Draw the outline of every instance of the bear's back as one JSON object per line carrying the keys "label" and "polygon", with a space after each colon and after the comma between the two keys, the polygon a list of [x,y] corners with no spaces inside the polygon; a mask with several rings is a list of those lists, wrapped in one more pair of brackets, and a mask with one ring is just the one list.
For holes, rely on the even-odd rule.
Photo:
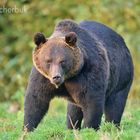
{"label": "bear's back", "polygon": [[89,33],[94,37],[95,35],[99,40],[100,41],[102,42],[106,45],[103,47],[110,47],[114,46],[115,41],[117,44],[121,44],[117,47],[121,47],[126,45],[125,44],[122,37],[110,28],[103,24],[99,23],[95,21],[91,21],[87,20],[86,22],[86,20],[81,22],[80,21],[79,26],[85,30]]}

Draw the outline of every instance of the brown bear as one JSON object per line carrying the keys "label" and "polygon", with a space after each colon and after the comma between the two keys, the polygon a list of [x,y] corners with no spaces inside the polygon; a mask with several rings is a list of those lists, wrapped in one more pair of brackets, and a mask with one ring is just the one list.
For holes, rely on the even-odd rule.
{"label": "brown bear", "polygon": [[117,126],[119,126],[126,102],[129,90],[132,83],[133,75],[133,65],[131,57],[129,52],[122,37],[115,32],[111,29],[104,25],[94,21],[83,21],[78,24],[71,20],[63,20],[57,24],[53,33],[49,38],[45,38],[45,36],[41,33],[37,33],[34,38],[34,41],[36,45],[32,55],[33,61],[33,67],[30,76],[25,98],[25,105],[24,109],[25,113],[24,118],[24,126],[30,131],[37,127],[37,126],[45,114],[48,110],[51,99],[55,97],[64,97],[69,101],[67,111],[67,127],[71,129],[73,128],[73,124],[75,129],[81,129],[81,123],[83,118],[83,127],[98,129],[101,122],[101,118],[104,112],[105,114],[105,120],[109,122],[113,122]]}

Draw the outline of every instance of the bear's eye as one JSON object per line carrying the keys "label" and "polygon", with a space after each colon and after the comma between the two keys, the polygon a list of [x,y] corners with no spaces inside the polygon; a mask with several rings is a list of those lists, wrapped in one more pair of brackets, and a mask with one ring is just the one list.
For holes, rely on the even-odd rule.
{"label": "bear's eye", "polygon": [[52,61],[51,60],[47,60],[46,63],[47,68],[49,68],[51,64]]}
{"label": "bear's eye", "polygon": [[50,60],[47,60],[46,63],[49,64],[53,61]]}
{"label": "bear's eye", "polygon": [[60,64],[63,66],[65,66],[65,62],[66,64],[65,60],[62,60],[61,62],[60,60]]}

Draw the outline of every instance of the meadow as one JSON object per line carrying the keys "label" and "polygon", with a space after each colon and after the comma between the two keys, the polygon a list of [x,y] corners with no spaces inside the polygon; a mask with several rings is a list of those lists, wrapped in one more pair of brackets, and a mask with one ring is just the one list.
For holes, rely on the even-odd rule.
{"label": "meadow", "polygon": [[22,131],[23,123],[23,109],[22,109],[16,113],[11,113],[9,112],[9,108],[10,104],[6,103],[0,104],[0,117],[1,115],[0,122],[0,140],[139,140],[140,136],[140,110],[138,102],[133,102],[128,101],[127,104],[122,120],[121,124],[120,129],[117,129],[113,124],[104,122],[104,117],[103,115],[102,123],[99,130],[97,132],[92,129],[81,129],[80,131],[76,130],[68,130],[66,127],[66,106],[67,102],[63,99],[57,99],[57,98],[52,101],[49,111],[44,118],[37,128],[34,132],[28,133]]}

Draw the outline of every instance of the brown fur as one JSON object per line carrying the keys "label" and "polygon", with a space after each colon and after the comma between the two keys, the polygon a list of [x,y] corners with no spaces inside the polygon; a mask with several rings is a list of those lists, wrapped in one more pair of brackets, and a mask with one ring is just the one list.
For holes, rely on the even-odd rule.
{"label": "brown fur", "polygon": [[83,54],[81,52],[80,48],[78,47],[69,46],[64,40],[64,38],[54,38],[56,37],[52,38],[47,42],[43,44],[41,44],[41,46],[34,50],[32,56],[33,63],[37,70],[44,76],[49,79],[50,79],[49,75],[45,72],[45,69],[43,69],[42,65],[44,65],[41,59],[42,55],[43,57],[45,53],[45,48],[49,46],[53,46],[55,43],[57,48],[58,44],[59,45],[63,47],[66,47],[71,50],[71,52],[73,55],[75,60],[73,66],[70,71],[69,75],[66,76],[66,80],[67,79],[77,74],[83,65]]}

